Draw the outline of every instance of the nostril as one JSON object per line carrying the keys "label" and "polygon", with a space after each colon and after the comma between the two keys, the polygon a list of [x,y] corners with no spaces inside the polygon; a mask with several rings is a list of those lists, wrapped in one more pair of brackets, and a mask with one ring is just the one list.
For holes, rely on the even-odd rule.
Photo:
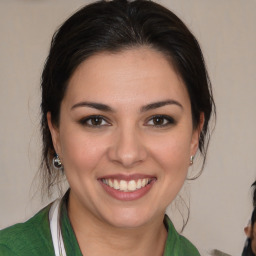
{"label": "nostril", "polygon": [[132,167],[142,162],[146,159],[147,154],[144,146],[144,142],[140,135],[136,130],[137,129],[135,124],[131,125],[131,121],[129,120],[125,123],[121,125],[123,126],[118,128],[113,136],[113,139],[109,148],[108,156],[110,160],[118,164],[121,164],[123,167],[128,168]]}

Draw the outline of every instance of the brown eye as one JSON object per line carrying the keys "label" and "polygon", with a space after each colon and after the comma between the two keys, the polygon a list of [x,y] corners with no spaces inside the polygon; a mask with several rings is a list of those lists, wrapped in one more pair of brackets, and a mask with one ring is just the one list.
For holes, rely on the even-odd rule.
{"label": "brown eye", "polygon": [[154,125],[163,125],[165,120],[163,117],[154,117],[152,120]]}
{"label": "brown eye", "polygon": [[102,124],[103,119],[100,117],[94,117],[96,118],[91,118],[91,122],[90,120],[91,125],[97,126]]}
{"label": "brown eye", "polygon": [[175,124],[175,122],[173,118],[169,116],[163,115],[156,115],[152,117],[148,120],[148,121],[146,125],[156,127],[164,127],[170,125]]}
{"label": "brown eye", "polygon": [[109,126],[110,124],[110,123],[106,121],[104,117],[100,116],[91,116],[87,117],[81,120],[80,121],[81,124],[87,126],[92,127],[96,127]]}

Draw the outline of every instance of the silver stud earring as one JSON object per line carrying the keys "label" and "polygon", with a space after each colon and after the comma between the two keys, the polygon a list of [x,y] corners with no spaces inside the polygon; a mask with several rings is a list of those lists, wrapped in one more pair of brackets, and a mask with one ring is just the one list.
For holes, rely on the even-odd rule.
{"label": "silver stud earring", "polygon": [[194,156],[192,154],[190,157],[190,165],[193,165],[194,161]]}
{"label": "silver stud earring", "polygon": [[56,154],[53,159],[53,164],[54,168],[59,170],[64,168],[63,167],[63,166],[59,157],[57,153]]}

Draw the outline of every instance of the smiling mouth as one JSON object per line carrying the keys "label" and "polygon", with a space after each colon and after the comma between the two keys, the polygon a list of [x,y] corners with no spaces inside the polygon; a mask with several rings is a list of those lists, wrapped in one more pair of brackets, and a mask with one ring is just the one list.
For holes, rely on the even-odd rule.
{"label": "smiling mouth", "polygon": [[110,179],[106,179],[104,178],[100,180],[106,185],[118,191],[127,192],[132,192],[140,189],[145,187],[151,183],[154,179],[152,178],[146,178],[135,180],[130,180],[128,181],[124,180]]}

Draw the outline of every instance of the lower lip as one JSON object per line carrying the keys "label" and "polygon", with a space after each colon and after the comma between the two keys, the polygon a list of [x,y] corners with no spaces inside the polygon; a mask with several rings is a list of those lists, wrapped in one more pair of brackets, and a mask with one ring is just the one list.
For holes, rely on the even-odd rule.
{"label": "lower lip", "polygon": [[129,192],[125,192],[118,190],[115,189],[109,186],[102,182],[102,180],[99,180],[100,183],[104,189],[109,195],[118,200],[125,201],[129,201],[136,200],[141,198],[149,192],[153,186],[156,180],[154,178],[149,184],[144,187],[134,191]]}

